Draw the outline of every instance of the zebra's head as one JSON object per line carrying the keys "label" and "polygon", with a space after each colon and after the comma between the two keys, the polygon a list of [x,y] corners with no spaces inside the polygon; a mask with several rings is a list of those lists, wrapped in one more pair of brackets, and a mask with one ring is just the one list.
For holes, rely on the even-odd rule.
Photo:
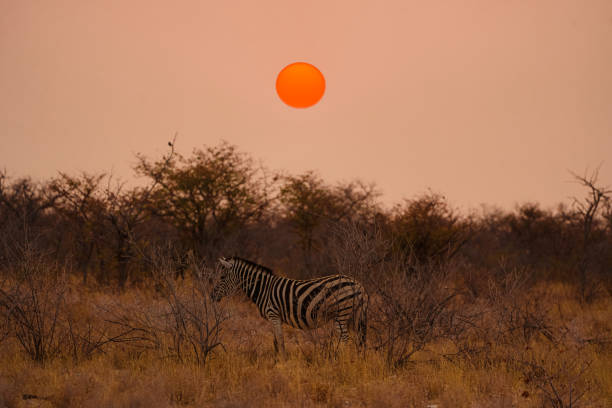
{"label": "zebra's head", "polygon": [[213,289],[211,295],[212,300],[219,302],[223,297],[231,295],[239,288],[239,280],[237,275],[235,272],[236,259],[232,258],[223,258],[219,258],[220,267],[221,270],[218,283],[216,285]]}

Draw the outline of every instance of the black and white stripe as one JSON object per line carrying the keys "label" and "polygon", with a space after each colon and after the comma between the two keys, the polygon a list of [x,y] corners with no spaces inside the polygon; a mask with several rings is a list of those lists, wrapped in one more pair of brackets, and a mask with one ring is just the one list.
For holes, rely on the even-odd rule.
{"label": "black and white stripe", "polygon": [[336,329],[342,341],[348,341],[348,328],[357,332],[357,345],[365,345],[366,327],[366,319],[368,298],[363,286],[352,278],[340,274],[307,280],[295,280],[275,275],[270,269],[247,260],[234,257],[227,259],[222,257],[219,261],[222,267],[220,280],[213,290],[211,296],[216,302],[240,289],[257,305],[262,316],[273,324],[275,349],[284,352],[284,344],[281,325],[284,323],[300,329],[313,329],[333,320]]}

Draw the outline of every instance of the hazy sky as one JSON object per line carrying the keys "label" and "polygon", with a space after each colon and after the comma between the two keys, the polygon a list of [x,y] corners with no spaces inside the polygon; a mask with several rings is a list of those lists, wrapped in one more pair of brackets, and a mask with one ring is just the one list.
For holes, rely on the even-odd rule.
{"label": "hazy sky", "polygon": [[[612,0],[355,1],[174,1],[0,0],[0,166],[14,176],[50,177],[60,171],[109,171],[130,180],[136,151],[155,158],[164,152],[173,134],[178,131],[177,149],[181,152],[226,140],[273,168],[298,173],[312,168],[330,182],[358,178],[377,183],[389,204],[430,189],[445,194],[453,205],[466,208],[484,203],[511,208],[516,202],[539,201],[547,207],[581,191],[566,170],[582,172],[603,162],[600,180],[612,186]],[[317,66],[327,78],[327,92],[316,107],[300,110],[287,107],[277,97],[274,86],[277,73],[287,64],[304,60]]]}

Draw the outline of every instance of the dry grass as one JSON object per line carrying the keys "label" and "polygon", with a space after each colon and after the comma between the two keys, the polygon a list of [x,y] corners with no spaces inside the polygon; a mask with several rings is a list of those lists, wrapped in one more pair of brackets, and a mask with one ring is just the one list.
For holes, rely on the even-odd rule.
{"label": "dry grass", "polygon": [[[539,306],[546,308],[547,327],[556,335],[554,342],[538,332],[526,340],[521,334],[490,345],[487,340],[495,338],[497,327],[481,327],[461,340],[439,338],[415,355],[410,364],[400,368],[389,367],[384,351],[368,350],[364,359],[351,344],[342,347],[330,358],[324,347],[325,330],[314,335],[287,328],[288,360],[278,360],[273,353],[271,332],[267,322],[259,317],[254,306],[238,299],[229,300],[225,305],[228,316],[221,335],[223,347],[215,349],[204,364],[174,358],[159,348],[142,347],[134,342],[109,343],[88,358],[75,360],[69,351],[42,363],[30,359],[13,337],[0,342],[0,406],[111,407],[219,406],[224,407],[260,406],[309,406],[372,407],[417,406],[462,407],[567,406],[569,387],[573,387],[573,397],[583,393],[573,406],[612,407],[612,354],[609,340],[612,318],[612,302],[608,297],[589,305],[580,305],[566,286],[549,286],[536,289],[545,294]],[[103,322],[109,317],[99,305],[120,304],[127,306],[138,300],[146,299],[155,304],[155,291],[132,288],[120,295],[104,290],[94,290],[71,283],[71,317]],[[560,401],[566,405],[555,405],[554,392],[560,393]]]}

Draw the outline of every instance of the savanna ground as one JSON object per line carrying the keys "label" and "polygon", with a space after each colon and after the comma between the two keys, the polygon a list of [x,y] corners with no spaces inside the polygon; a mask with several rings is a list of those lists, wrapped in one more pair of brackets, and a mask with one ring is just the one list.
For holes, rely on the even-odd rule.
{"label": "savanna ground", "polygon": [[[575,288],[564,284],[532,284],[524,272],[497,271],[472,282],[460,281],[454,266],[427,267],[427,274],[412,270],[412,277],[394,276],[393,285],[373,287],[367,349],[364,356],[353,344],[340,345],[329,326],[309,333],[287,327],[285,331],[288,359],[275,356],[270,327],[250,301],[237,297],[215,305],[207,298],[209,269],[203,268],[185,278],[176,278],[163,259],[157,266],[151,285],[134,286],[121,292],[83,283],[30,255],[11,278],[3,281],[0,305],[14,315],[7,318],[0,350],[0,403],[7,407],[28,406],[141,406],[145,407],[186,406],[407,406],[472,407],[609,406],[612,402],[612,348],[610,343],[612,302],[607,295],[585,304],[577,298]],[[387,301],[382,297],[405,291],[405,298]],[[457,292],[457,286],[472,286],[472,292]]]}
{"label": "savanna ground", "polygon": [[[429,192],[388,209],[380,205],[375,187],[358,181],[329,185],[311,171],[300,175],[273,174],[227,144],[194,151],[190,158],[177,155],[171,142],[169,153],[156,161],[139,156],[135,171],[150,182],[144,187],[128,188],[105,174],[60,175],[45,182],[11,178],[0,172],[0,407],[50,406],[57,407],[275,406],[404,407],[612,407],[612,192],[597,183],[597,172],[574,178],[587,189],[584,197],[550,211],[528,202],[511,211],[491,210],[470,214],[457,214],[443,196]],[[353,343],[339,344],[330,326],[306,332],[284,326],[288,358],[275,356],[270,326],[247,299],[240,295],[212,304],[209,293],[217,278],[216,257],[239,255],[273,268],[278,274],[300,279],[337,273],[353,276],[364,284],[370,296],[367,349],[361,353]]]}

